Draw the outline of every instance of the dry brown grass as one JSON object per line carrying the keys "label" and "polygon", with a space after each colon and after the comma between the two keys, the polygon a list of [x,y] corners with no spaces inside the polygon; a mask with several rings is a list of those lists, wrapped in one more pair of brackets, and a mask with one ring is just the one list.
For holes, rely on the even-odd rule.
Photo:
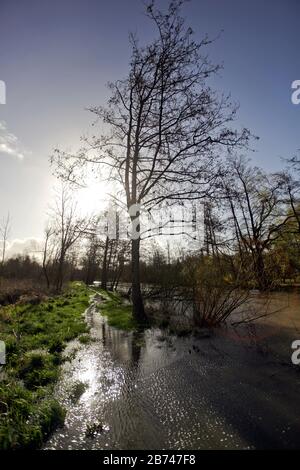
{"label": "dry brown grass", "polygon": [[7,305],[17,303],[23,304],[27,303],[37,304],[46,299],[48,293],[43,285],[38,283],[35,281],[27,279],[28,280],[21,280],[3,279],[3,277],[0,281],[0,305]]}

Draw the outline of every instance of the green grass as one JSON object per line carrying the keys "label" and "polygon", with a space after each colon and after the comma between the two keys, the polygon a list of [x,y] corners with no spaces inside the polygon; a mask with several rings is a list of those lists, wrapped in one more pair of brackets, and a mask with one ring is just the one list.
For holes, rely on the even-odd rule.
{"label": "green grass", "polygon": [[79,335],[78,339],[81,344],[87,344],[91,342],[92,340],[91,336],[88,334],[84,334],[80,336]]}
{"label": "green grass", "polygon": [[0,450],[11,449],[39,448],[48,435],[59,426],[63,425],[65,416],[65,411],[56,400],[46,396],[46,392],[30,392],[22,385],[12,380],[8,382],[1,383],[0,388]]}
{"label": "green grass", "polygon": [[73,384],[71,388],[69,397],[74,404],[78,402],[79,398],[81,397],[86,390],[88,386],[87,384],[79,381],[74,384]]}
{"label": "green grass", "polygon": [[83,284],[73,282],[67,290],[61,295],[37,305],[11,305],[0,309],[0,339],[5,342],[7,363],[4,367],[4,377],[0,382],[0,449],[23,448],[35,448],[41,446],[43,441],[57,426],[62,424],[64,420],[64,411],[56,400],[52,398],[54,384],[58,377],[62,357],[61,353],[67,341],[87,333],[87,328],[83,314],[88,305],[88,300],[90,292]]}
{"label": "green grass", "polygon": [[117,293],[105,291],[101,289],[97,289],[97,292],[99,292],[104,300],[97,307],[101,314],[106,317],[109,325],[116,328],[124,330],[132,330],[138,328],[139,325],[137,323],[134,319],[132,313],[132,306],[130,305],[124,304],[120,295]]}

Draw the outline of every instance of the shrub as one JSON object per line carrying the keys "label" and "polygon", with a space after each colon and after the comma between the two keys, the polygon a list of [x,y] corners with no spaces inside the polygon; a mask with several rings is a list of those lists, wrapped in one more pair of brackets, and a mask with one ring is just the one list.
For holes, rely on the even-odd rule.
{"label": "shrub", "polygon": [[203,264],[196,272],[192,290],[193,312],[193,319],[196,326],[201,327],[211,327],[216,326],[224,322],[231,314],[248,301],[250,292],[250,289],[243,289],[240,287],[241,283],[241,279],[230,279],[223,276],[219,265],[208,262],[203,262]]}

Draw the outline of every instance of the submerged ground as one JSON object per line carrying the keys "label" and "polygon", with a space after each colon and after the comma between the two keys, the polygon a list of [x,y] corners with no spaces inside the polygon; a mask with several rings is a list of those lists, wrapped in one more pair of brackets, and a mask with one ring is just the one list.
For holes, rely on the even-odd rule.
{"label": "submerged ground", "polygon": [[291,363],[291,341],[300,338],[300,301],[299,292],[273,294],[271,308],[278,313],[263,318],[256,324],[251,323],[234,328],[230,325],[199,336],[177,337],[160,328],[148,328],[144,332],[132,331],[122,331],[108,325],[107,319],[99,314],[96,298],[86,313],[87,322],[91,328],[91,340],[85,344],[75,341],[69,344],[65,353],[71,360],[64,363],[61,378],[56,387],[55,396],[67,410],[65,426],[57,430],[47,442],[44,448],[49,449],[194,449],[295,448],[299,445],[300,425],[300,367]]}

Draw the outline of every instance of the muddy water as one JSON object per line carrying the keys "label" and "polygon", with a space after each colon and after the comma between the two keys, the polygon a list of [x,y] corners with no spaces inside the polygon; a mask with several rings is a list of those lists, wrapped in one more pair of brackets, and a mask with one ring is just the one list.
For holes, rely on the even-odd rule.
{"label": "muddy water", "polygon": [[[293,366],[291,362],[291,340],[300,339],[300,295],[296,292],[290,294],[282,293],[272,295],[271,308],[279,313],[262,318],[256,325],[250,324],[233,328],[229,325],[212,333],[205,331],[197,337],[176,337],[154,327],[141,333],[134,332],[126,333],[109,327],[92,304],[86,313],[93,341],[86,345],[74,342],[69,345],[66,352],[72,359],[64,364],[61,379],[57,387],[56,395],[67,409],[66,425],[51,437],[45,447],[49,449],[228,449],[261,448],[294,448],[300,446],[300,366]],[[82,389],[77,395],[74,390]]]}

